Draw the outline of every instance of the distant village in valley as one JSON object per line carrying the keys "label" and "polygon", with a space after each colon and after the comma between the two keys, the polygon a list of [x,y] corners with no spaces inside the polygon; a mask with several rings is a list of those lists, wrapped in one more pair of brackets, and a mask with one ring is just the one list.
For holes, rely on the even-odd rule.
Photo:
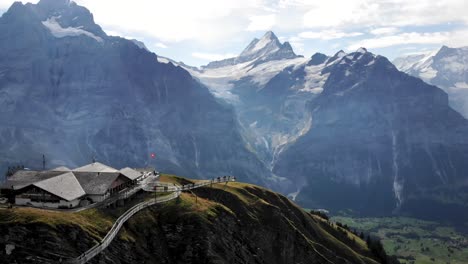
{"label": "distant village in valley", "polygon": [[118,203],[130,197],[141,189],[141,185],[137,183],[150,176],[156,177],[160,175],[153,168],[135,169],[127,167],[119,170],[98,162],[94,162],[78,168],[72,169],[62,166],[49,170],[31,170],[23,168],[12,173],[0,187],[3,203],[12,206],[24,206],[51,209],[57,209],[70,210],[85,209],[96,206],[103,203],[107,204]]}

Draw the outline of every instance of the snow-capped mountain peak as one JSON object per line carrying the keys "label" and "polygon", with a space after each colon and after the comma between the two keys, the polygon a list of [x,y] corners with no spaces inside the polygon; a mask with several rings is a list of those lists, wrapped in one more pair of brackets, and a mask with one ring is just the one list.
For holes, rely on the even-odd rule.
{"label": "snow-capped mountain peak", "polygon": [[348,54],[342,50],[339,51],[332,57],[327,61],[327,64],[332,64],[330,63],[335,62],[344,57]]}
{"label": "snow-capped mountain peak", "polygon": [[329,57],[326,55],[322,53],[314,53],[316,54],[312,55],[311,59],[308,63],[307,65],[310,66],[315,65],[319,65],[325,62]]}
{"label": "snow-capped mountain peak", "polygon": [[438,51],[429,52],[424,54],[412,55],[395,59],[393,62],[399,70],[420,78],[429,83],[437,86],[443,89],[449,96],[450,107],[451,106],[466,118],[468,118],[468,77],[466,73],[468,70],[468,47],[452,48],[443,45]]}
{"label": "snow-capped mountain peak", "polygon": [[367,53],[367,49],[363,47],[360,48],[355,52],[360,53]]}
{"label": "snow-capped mountain peak", "polygon": [[255,38],[243,51],[238,57],[218,61],[210,62],[209,64],[198,69],[182,66],[194,76],[202,81],[216,96],[221,97],[230,101],[237,101],[237,96],[230,92],[233,86],[233,83],[242,79],[247,79],[258,86],[259,90],[274,77],[288,67],[295,69],[306,64],[308,59],[295,54],[289,42],[281,43],[276,35],[272,32],[268,31],[260,38]]}
{"label": "snow-capped mountain peak", "polygon": [[278,39],[274,33],[270,31],[269,31],[260,39],[255,38],[246,48],[240,55],[240,57],[248,56],[254,54],[265,54],[274,52],[280,49],[282,46]]}
{"label": "snow-capped mountain peak", "polygon": [[52,34],[54,36],[58,38],[70,36],[78,36],[82,35],[93,38],[99,42],[102,42],[107,36],[100,26],[95,23],[93,15],[85,8],[76,4],[75,2],[68,0],[41,0],[34,8],[34,15],[38,16],[42,23]]}
{"label": "snow-capped mountain peak", "polygon": [[468,68],[468,47],[452,48],[443,45],[438,51],[436,51],[396,58],[393,62],[398,69],[414,76],[419,77],[425,81],[445,89],[457,87],[456,83],[464,82],[468,82],[466,78],[466,72]]}
{"label": "snow-capped mountain peak", "polygon": [[98,42],[103,42],[103,38],[99,37],[88,31],[84,30],[80,27],[69,27],[63,28],[57,20],[59,17],[55,17],[51,17],[44,21],[42,21],[42,23],[50,32],[53,36],[57,38],[70,37],[74,37],[82,35],[85,36],[95,39]]}
{"label": "snow-capped mountain peak", "polygon": [[[421,70],[425,69],[425,73],[429,67],[429,66],[433,61],[433,57],[439,52],[437,51],[433,51],[431,52],[416,54],[412,54],[405,57],[401,57],[397,58],[393,61],[394,65],[401,71],[406,72],[416,69]],[[427,80],[426,75],[424,76],[418,76],[423,79]]]}
{"label": "snow-capped mountain peak", "polygon": [[223,60],[219,61],[210,62],[208,65],[203,67],[205,69],[214,68],[218,68],[228,66],[237,65],[249,62],[249,64],[258,64],[269,61],[289,59],[294,59],[303,56],[299,56],[295,54],[290,44],[291,43],[286,42],[282,44],[274,33],[268,30],[260,39],[255,38],[242,52],[238,57]]}

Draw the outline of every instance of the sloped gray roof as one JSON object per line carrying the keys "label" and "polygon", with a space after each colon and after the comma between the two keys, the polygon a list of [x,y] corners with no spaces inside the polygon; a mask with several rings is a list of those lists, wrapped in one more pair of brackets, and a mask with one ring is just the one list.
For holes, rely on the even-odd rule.
{"label": "sloped gray roof", "polygon": [[118,172],[100,172],[102,173],[94,172],[74,172],[77,179],[86,193],[86,194],[97,195],[101,195],[105,194],[115,180],[119,177],[120,173]]}
{"label": "sloped gray roof", "polygon": [[4,185],[10,189],[12,185],[15,190],[24,188],[25,187],[34,183],[54,177],[64,173],[65,172],[55,171],[37,171],[25,170],[21,170],[16,172],[16,173],[9,177]]}
{"label": "sloped gray roof", "polygon": [[77,172],[117,172],[119,171],[111,167],[98,162],[96,162],[89,164],[75,169],[72,171]]}
{"label": "sloped gray roof", "polygon": [[[128,167],[119,171],[101,163],[96,162],[76,169],[72,171],[68,168],[63,166],[58,167],[50,171],[40,171],[22,170],[17,172],[9,178],[2,186],[4,188],[12,188],[16,190],[32,185],[36,186],[49,192],[65,199],[72,198],[79,194],[83,191],[85,194],[98,195],[105,194],[111,187],[113,182],[121,175],[124,179],[131,180],[137,179],[142,173]],[[75,188],[74,192],[69,188]]]}
{"label": "sloped gray roof", "polygon": [[72,170],[65,166],[60,166],[51,170],[52,171],[59,171],[68,172]]}
{"label": "sloped gray roof", "polygon": [[128,167],[127,167],[120,170],[120,173],[131,180],[134,180],[142,176],[142,173]]}
{"label": "sloped gray roof", "polygon": [[72,172],[67,172],[57,176],[34,183],[33,185],[68,201],[71,201],[80,198],[86,194],[78,181],[75,176]]}

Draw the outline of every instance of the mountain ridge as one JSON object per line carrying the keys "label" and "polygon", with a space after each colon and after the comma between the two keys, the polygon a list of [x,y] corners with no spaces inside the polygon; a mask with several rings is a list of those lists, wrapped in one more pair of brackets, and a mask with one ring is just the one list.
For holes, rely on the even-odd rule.
{"label": "mountain ridge", "polygon": [[414,76],[422,79],[428,83],[435,85],[441,88],[449,94],[450,105],[467,119],[468,117],[468,86],[468,78],[466,75],[468,68],[468,47],[450,48],[444,45],[439,50],[427,53],[405,57],[401,57],[394,60],[394,64],[402,71]]}
{"label": "mountain ridge", "polygon": [[[307,182],[295,200],[300,203],[315,207],[338,210],[350,207],[362,213],[378,215],[394,212],[416,213],[425,217],[430,215],[430,203],[437,204],[442,202],[428,193],[437,188],[441,196],[449,196],[453,185],[463,184],[455,192],[462,194],[466,180],[462,172],[468,170],[463,162],[468,144],[463,134],[468,132],[468,122],[459,114],[448,106],[448,95],[440,89],[401,72],[384,57],[367,53],[356,52],[342,56],[323,71],[331,73],[323,87],[323,92],[307,105],[313,114],[314,126],[294,144],[287,148],[273,171],[280,175],[287,173]],[[415,210],[414,205],[418,200],[421,210]],[[343,194],[337,197],[333,194],[333,189]]]}
{"label": "mountain ridge", "polygon": [[[68,5],[47,6],[50,1],[43,0],[36,5],[16,3],[0,19],[0,73],[0,100],[4,107],[0,117],[3,124],[0,128],[1,138],[1,170],[5,171],[7,166],[21,164],[27,167],[42,168],[42,154],[46,157],[46,167],[63,165],[76,166],[88,163],[94,158],[113,166],[154,166],[161,170],[195,177],[231,174],[267,185],[276,183],[269,180],[270,173],[251,151],[247,149],[231,107],[213,97],[205,86],[196,81],[186,70],[175,65],[158,62],[157,55],[141,48],[130,40],[105,35],[94,21],[91,13],[85,8],[72,3]],[[43,23],[53,17],[52,25]],[[156,159],[151,158],[150,153],[156,153]],[[17,32],[14,36],[8,32]]]}

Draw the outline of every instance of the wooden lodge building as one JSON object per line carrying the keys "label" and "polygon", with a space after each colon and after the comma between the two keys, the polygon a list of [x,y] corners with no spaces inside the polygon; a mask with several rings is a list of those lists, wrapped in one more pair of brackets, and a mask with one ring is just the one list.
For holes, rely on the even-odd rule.
{"label": "wooden lodge building", "polygon": [[103,201],[122,190],[136,185],[138,179],[142,177],[144,173],[128,168],[118,170],[98,162],[96,162],[72,170],[66,167],[60,167],[47,171],[40,171],[22,170],[18,171],[8,178],[5,184],[2,185],[2,193],[9,193],[10,201],[16,205],[20,205],[49,208],[73,208]]}

